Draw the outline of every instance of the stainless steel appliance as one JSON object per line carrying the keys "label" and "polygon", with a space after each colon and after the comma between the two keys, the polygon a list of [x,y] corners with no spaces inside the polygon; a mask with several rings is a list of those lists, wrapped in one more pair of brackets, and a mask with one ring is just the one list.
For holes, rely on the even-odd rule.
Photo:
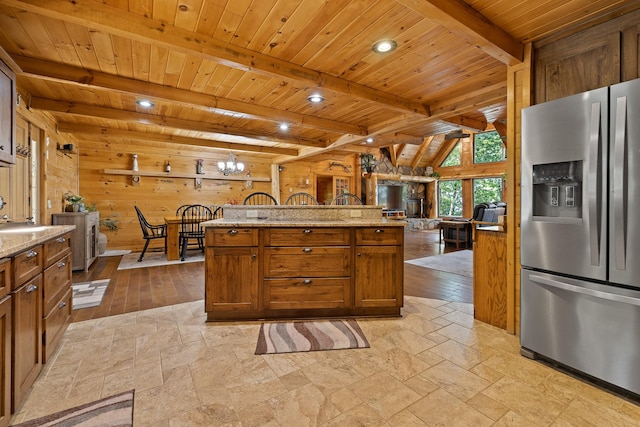
{"label": "stainless steel appliance", "polygon": [[640,396],[640,79],[528,107],[522,111],[521,263],[521,336],[522,354],[532,357],[542,356]]}

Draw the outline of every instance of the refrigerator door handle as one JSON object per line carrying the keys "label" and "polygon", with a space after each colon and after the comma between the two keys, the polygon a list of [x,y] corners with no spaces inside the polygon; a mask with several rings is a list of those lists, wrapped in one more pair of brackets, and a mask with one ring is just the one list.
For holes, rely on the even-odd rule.
{"label": "refrigerator door handle", "polygon": [[582,287],[569,284],[537,275],[529,275],[530,280],[539,284],[545,285],[564,290],[574,292],[607,300],[622,303],[640,306],[640,299],[622,295],[614,294]]}
{"label": "refrigerator door handle", "polygon": [[597,266],[600,264],[600,235],[599,230],[600,222],[600,218],[598,210],[598,202],[601,192],[600,183],[598,179],[598,173],[600,173],[599,159],[600,137],[600,124],[601,106],[599,102],[592,104],[591,118],[589,136],[589,170],[588,174],[589,186],[588,202],[589,222],[589,235],[591,262],[592,265]]}
{"label": "refrigerator door handle", "polygon": [[626,96],[617,97],[616,108],[616,115],[614,131],[614,145],[613,186],[613,229],[615,265],[616,270],[626,270],[626,248],[625,233],[626,223],[625,219],[626,191],[624,180],[626,169],[625,155],[626,127],[626,114],[627,100]]}

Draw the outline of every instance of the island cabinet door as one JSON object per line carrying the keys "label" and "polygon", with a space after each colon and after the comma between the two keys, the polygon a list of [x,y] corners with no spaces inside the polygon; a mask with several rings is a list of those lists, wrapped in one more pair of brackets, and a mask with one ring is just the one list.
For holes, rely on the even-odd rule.
{"label": "island cabinet door", "polygon": [[259,309],[259,270],[258,247],[206,247],[205,280],[205,308],[206,312],[217,311],[251,311]]}
{"label": "island cabinet door", "polygon": [[403,255],[401,246],[356,246],[354,300],[355,307],[401,307],[403,302]]}

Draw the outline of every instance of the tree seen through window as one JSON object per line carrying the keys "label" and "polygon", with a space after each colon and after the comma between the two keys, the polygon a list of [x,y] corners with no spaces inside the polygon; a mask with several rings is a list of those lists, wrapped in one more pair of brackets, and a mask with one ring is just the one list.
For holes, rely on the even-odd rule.
{"label": "tree seen through window", "polygon": [[462,184],[462,180],[440,180],[438,184],[439,197],[438,202],[439,206],[438,207],[439,216],[456,216],[461,217],[463,212]]}
{"label": "tree seen through window", "polygon": [[456,166],[461,165],[461,145],[459,141],[453,148],[448,155],[444,161],[442,162],[441,167]]}
{"label": "tree seen through window", "polygon": [[474,135],[474,163],[483,163],[496,162],[505,160],[505,151],[503,142],[497,131],[492,131],[488,132],[478,133]]}

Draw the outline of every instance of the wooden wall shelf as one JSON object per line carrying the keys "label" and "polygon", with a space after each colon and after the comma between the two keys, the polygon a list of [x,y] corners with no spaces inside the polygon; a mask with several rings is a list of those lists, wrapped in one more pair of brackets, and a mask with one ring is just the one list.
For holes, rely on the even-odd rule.
{"label": "wooden wall shelf", "polygon": [[258,177],[250,176],[248,177],[244,175],[225,176],[221,174],[209,175],[205,174],[165,172],[124,170],[118,169],[105,169],[102,171],[106,174],[117,175],[136,176],[140,177],[143,176],[167,178],[176,178],[201,179],[214,180],[237,181],[271,182],[271,178]]}

